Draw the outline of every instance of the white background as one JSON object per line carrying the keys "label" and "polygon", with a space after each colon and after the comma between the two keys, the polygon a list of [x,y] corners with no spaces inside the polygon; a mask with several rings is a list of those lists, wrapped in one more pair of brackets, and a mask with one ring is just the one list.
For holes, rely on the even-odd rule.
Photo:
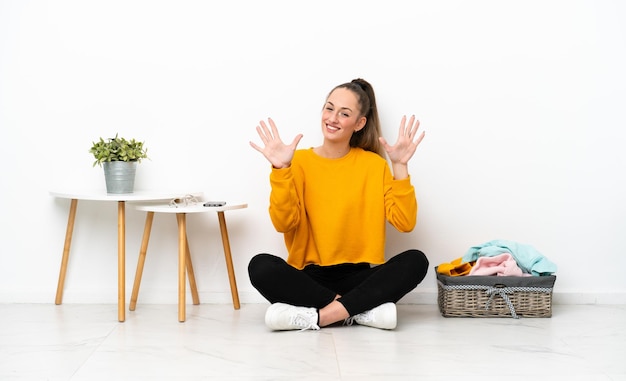
{"label": "white background", "polygon": [[[247,144],[258,139],[255,130],[258,120],[273,117],[286,141],[303,132],[300,149],[321,144],[320,111],[328,91],[336,85],[362,76],[375,86],[385,136],[393,142],[401,115],[417,115],[427,135],[409,166],[420,206],[417,229],[407,235],[388,231],[388,256],[409,248],[422,249],[433,266],[462,256],[469,247],[494,239],[507,239],[532,246],[558,265],[555,301],[559,303],[626,303],[626,205],[625,201],[626,5],[620,1],[307,1],[34,1],[0,0],[0,158],[2,162],[0,252],[0,302],[54,302],[70,201],[49,196],[52,189],[104,189],[104,177],[88,152],[93,140],[116,135],[145,141],[151,159],[138,165],[137,188],[203,191],[208,198],[247,202],[250,208],[226,213],[242,302],[263,302],[247,279],[247,262],[259,251],[286,256],[281,234],[274,231],[267,214],[270,164]],[[63,302],[117,302],[117,219],[115,203],[83,202],[79,205]],[[202,302],[231,302],[215,215],[189,215],[189,237]],[[175,217],[158,214],[155,219],[139,302],[176,303],[177,250]],[[127,286],[130,291],[143,228],[144,214],[127,207]],[[436,303],[436,283],[432,267],[423,283],[405,298],[405,302]]]}

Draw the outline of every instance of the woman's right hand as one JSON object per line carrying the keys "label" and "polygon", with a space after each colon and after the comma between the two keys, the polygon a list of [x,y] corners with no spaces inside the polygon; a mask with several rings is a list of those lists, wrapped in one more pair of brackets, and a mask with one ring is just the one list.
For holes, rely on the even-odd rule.
{"label": "woman's right hand", "polygon": [[262,148],[251,141],[250,144],[253,148],[263,154],[268,161],[276,168],[284,168],[289,167],[297,146],[303,135],[299,134],[296,136],[290,145],[285,145],[280,138],[278,131],[274,122],[270,117],[268,120],[270,127],[269,129],[264,121],[260,121],[260,125],[255,128],[265,147]]}

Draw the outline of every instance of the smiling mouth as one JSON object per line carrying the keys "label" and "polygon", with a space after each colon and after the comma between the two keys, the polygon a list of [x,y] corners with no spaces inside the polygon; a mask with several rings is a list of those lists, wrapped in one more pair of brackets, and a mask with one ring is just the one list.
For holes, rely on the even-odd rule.
{"label": "smiling mouth", "polygon": [[341,128],[331,126],[327,124],[326,127],[328,129],[332,131],[337,131]]}

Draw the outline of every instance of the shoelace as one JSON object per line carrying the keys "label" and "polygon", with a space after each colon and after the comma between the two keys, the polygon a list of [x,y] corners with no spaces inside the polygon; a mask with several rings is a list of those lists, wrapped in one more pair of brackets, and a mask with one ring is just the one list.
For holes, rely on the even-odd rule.
{"label": "shoelace", "polygon": [[299,331],[303,331],[311,329],[314,330],[319,330],[320,328],[313,320],[314,316],[307,314],[298,313],[292,317],[290,323],[295,326],[302,327]]}
{"label": "shoelace", "polygon": [[348,326],[352,326],[353,325],[355,321],[356,315],[354,316],[352,316],[344,320],[344,325]]}
{"label": "shoelace", "polygon": [[362,313],[352,316],[348,318],[344,321],[344,325],[351,326],[355,323],[359,324],[358,323],[359,319],[361,321],[370,321],[372,320],[371,316],[373,311],[369,310]]}

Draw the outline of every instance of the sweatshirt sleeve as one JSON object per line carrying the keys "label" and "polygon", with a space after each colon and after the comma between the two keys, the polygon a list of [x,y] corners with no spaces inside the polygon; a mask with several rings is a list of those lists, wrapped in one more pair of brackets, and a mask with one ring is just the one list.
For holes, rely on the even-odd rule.
{"label": "sweatshirt sleeve", "polygon": [[296,228],[300,221],[300,203],[296,186],[295,185],[292,167],[280,169],[272,168],[270,175],[270,183],[271,187],[269,213],[272,223],[277,231],[284,233]]}
{"label": "sweatshirt sleeve", "polygon": [[401,232],[408,232],[412,231],[416,224],[417,214],[418,207],[414,188],[410,181],[410,175],[407,179],[398,180],[392,179],[390,172],[386,181],[387,185],[385,191],[385,199],[386,217],[389,223]]}

